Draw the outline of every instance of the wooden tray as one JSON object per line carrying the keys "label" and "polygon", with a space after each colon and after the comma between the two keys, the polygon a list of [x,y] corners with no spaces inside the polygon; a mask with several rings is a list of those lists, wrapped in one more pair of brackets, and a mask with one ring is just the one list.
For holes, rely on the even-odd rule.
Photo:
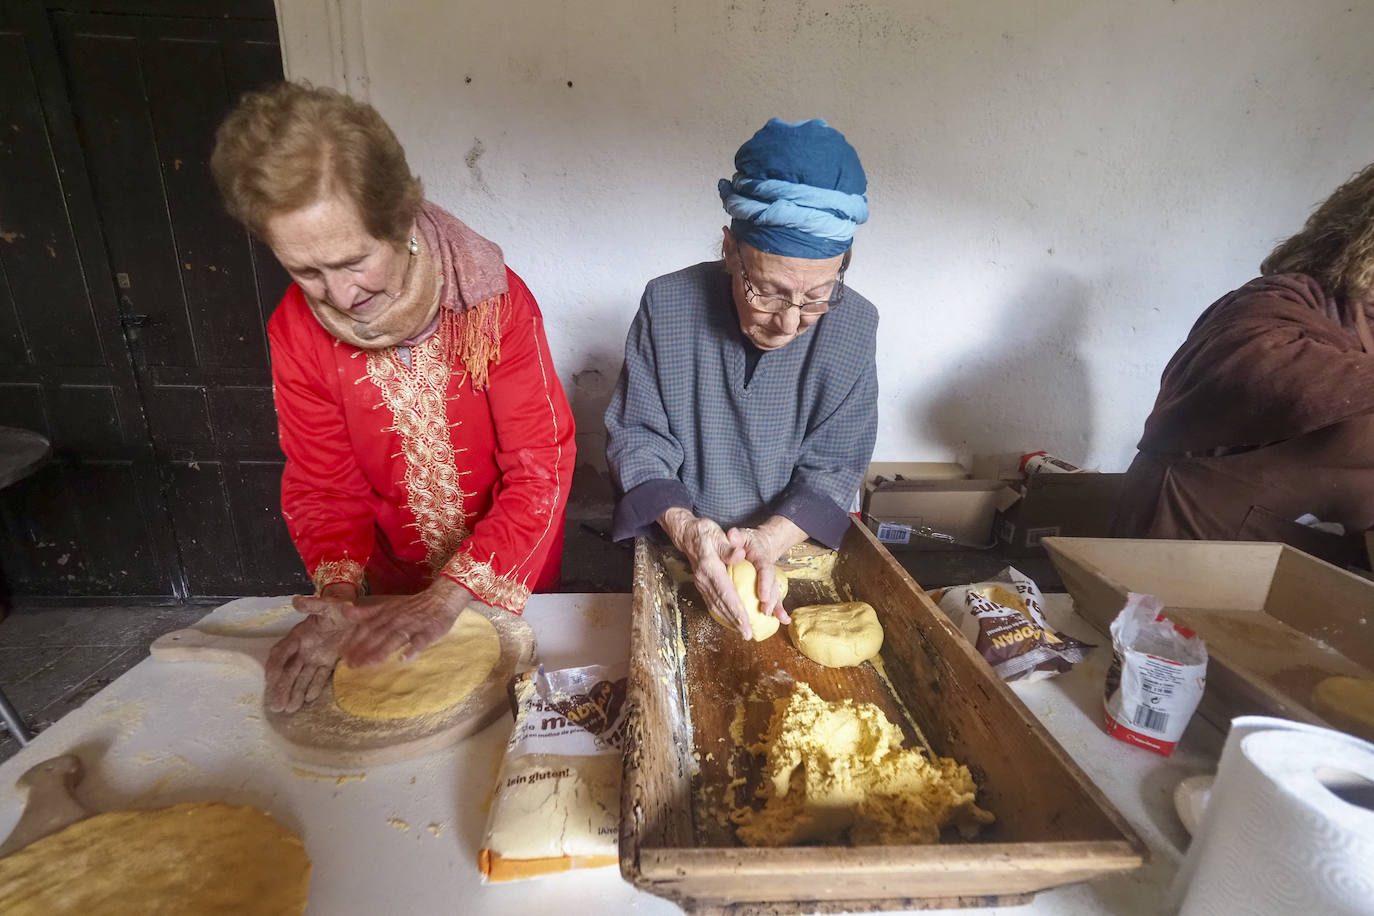
{"label": "wooden tray", "polygon": [[[792,577],[787,607],[829,600],[865,600],[875,607],[886,633],[880,668],[826,669],[798,654],[784,632],[761,644],[746,644],[711,621],[692,585],[674,586],[671,553],[642,539],[636,544],[628,728],[622,794],[620,849],[622,874],[636,886],[697,911],[793,912],[839,909],[873,910],[1025,903],[1038,890],[1135,868],[1143,862],[1145,847],[1126,822],[872,534],[855,522],[836,557],[789,555],[809,578]],[[822,698],[876,702],[906,730],[913,746],[924,736],[935,751],[968,765],[981,789],[977,801],[999,818],[975,843],[949,842],[936,846],[746,848],[713,814],[729,783],[728,761],[732,758],[749,791],[758,783],[758,761],[736,747],[729,730],[739,701],[745,704],[744,744],[756,740],[767,720],[770,696],[786,690],[792,679],[806,681]]]}
{"label": "wooden tray", "polygon": [[1374,678],[1374,583],[1280,543],[1070,538],[1054,537],[1043,542],[1081,614],[1105,633],[1131,591],[1153,594],[1163,601],[1170,619],[1194,629],[1205,639],[1209,655],[1208,682],[1198,713],[1225,732],[1235,715],[1266,714],[1340,729],[1374,741],[1374,727],[1313,706],[1314,687],[1328,676]]}

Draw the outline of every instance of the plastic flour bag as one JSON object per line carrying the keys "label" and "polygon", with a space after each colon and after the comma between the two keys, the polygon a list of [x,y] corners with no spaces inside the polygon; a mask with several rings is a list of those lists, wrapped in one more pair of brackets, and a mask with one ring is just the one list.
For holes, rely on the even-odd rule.
{"label": "plastic flour bag", "polygon": [[987,581],[929,592],[931,597],[1004,681],[1034,681],[1066,671],[1085,657],[1086,650],[1094,647],[1052,630],[1043,614],[1043,598],[1035,582],[1011,566]]}
{"label": "plastic flour bag", "polygon": [[1130,593],[1126,605],[1110,626],[1115,656],[1107,674],[1104,696],[1107,733],[1125,742],[1169,756],[1197,707],[1205,688],[1208,657],[1204,641],[1188,628],[1170,623],[1162,612],[1163,603],[1154,596]]}
{"label": "plastic flour bag", "polygon": [[542,667],[522,673],[512,684],[516,720],[499,773],[484,841],[477,860],[485,881],[507,881],[574,869],[618,864],[619,805],[626,685],[624,665],[614,667],[596,666],[545,672]]}

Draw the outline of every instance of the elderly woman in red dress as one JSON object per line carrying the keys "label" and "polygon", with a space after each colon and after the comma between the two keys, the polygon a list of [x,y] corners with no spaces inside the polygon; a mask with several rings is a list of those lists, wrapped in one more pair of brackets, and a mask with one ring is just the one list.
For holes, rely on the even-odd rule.
{"label": "elderly woman in red dress", "polygon": [[499,248],[423,197],[398,141],[375,109],[332,91],[289,83],[245,97],[219,128],[211,166],[230,212],[268,245],[293,280],[268,324],[280,441],[287,460],[282,485],[282,514],[316,588],[315,598],[297,597],[294,606],[310,615],[276,645],[267,663],[268,698],[272,709],[292,711],[319,695],[340,656],[355,666],[378,662],[399,650],[410,658],[447,631],[464,607],[475,600],[519,614],[531,593],[558,583],[566,502],[574,463],[574,423],[552,363],[538,306]]}

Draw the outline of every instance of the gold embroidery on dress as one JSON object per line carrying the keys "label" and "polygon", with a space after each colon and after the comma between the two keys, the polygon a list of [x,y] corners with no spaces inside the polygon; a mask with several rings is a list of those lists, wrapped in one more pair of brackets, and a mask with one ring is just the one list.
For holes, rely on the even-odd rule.
{"label": "gold embroidery on dress", "polygon": [[351,558],[321,562],[316,567],[312,577],[317,597],[327,585],[340,583],[347,583],[352,585],[361,592],[364,575],[364,566]]}
{"label": "gold embroidery on dress", "polygon": [[405,485],[420,541],[427,549],[426,561],[435,573],[451,558],[461,543],[469,536],[463,502],[470,494],[461,489],[462,472],[458,471],[447,412],[447,392],[452,371],[437,334],[411,348],[410,367],[403,364],[396,348],[367,352],[367,374],[393,413],[394,425],[388,429],[400,435],[406,464]]}
{"label": "gold embroidery on dress", "polygon": [[517,612],[522,611],[531,593],[528,587],[513,579],[497,574],[490,564],[476,560],[468,554],[458,553],[441,570],[442,574],[461,580],[478,598],[489,604]]}

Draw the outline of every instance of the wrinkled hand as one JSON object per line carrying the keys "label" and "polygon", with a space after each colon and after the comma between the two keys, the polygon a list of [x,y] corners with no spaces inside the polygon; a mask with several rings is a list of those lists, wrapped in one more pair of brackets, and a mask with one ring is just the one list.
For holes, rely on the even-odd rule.
{"label": "wrinkled hand", "polygon": [[343,615],[343,609],[351,606],[357,591],[350,585],[330,585],[319,598],[298,596],[293,597],[293,608],[309,615],[273,646],[266,663],[266,694],[268,707],[271,711],[293,713],[319,696],[339,659],[342,643],[354,625]]}
{"label": "wrinkled hand", "polygon": [[790,617],[782,605],[780,591],[776,579],[776,562],[787,547],[779,543],[778,538],[763,528],[731,528],[726,535],[728,542],[743,554],[743,558],[755,566],[760,613],[777,617],[783,625],[790,624]]}
{"label": "wrinkled hand", "polygon": [[461,612],[474,597],[468,590],[447,578],[439,577],[433,584],[417,594],[401,596],[373,596],[343,609],[344,616],[354,625],[342,647],[343,658],[350,666],[359,667],[382,662],[398,650],[403,650],[402,660],[408,662],[421,651],[447,633]]}
{"label": "wrinkled hand", "polygon": [[711,615],[724,625],[734,627],[747,639],[753,639],[752,627],[729,573],[729,565],[745,560],[744,549],[731,543],[725,532],[713,520],[697,517],[686,508],[669,508],[660,518],[660,523],[673,542],[686,556],[692,568],[695,582]]}

